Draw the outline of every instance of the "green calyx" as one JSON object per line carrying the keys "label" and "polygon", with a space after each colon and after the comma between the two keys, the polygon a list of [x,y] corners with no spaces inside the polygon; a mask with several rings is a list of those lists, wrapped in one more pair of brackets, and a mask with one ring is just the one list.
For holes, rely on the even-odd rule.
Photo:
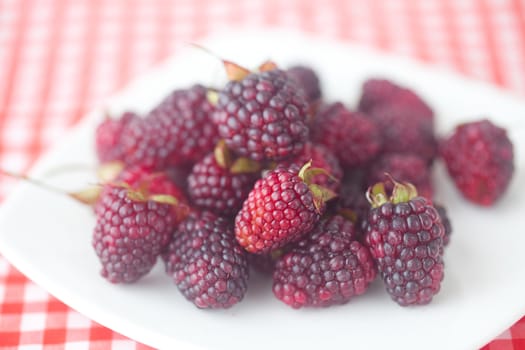
{"label": "green calyx", "polygon": [[395,204],[407,202],[414,198],[418,196],[417,190],[415,186],[410,183],[406,182],[397,182],[389,173],[385,173],[388,179],[393,185],[392,193],[389,197],[385,188],[385,183],[381,182],[377,183],[369,188],[366,193],[367,199],[374,209],[379,207],[388,202]]}
{"label": "green calyx", "polygon": [[234,158],[229,149],[228,149],[224,140],[220,140],[217,144],[214,150],[214,156],[217,163],[221,167],[228,170],[233,174],[249,173],[253,173],[257,172],[261,170],[261,164],[251,159],[244,157],[240,157]]}
{"label": "green calyx", "polygon": [[312,168],[312,159],[300,169],[298,173],[298,177],[306,184],[312,193],[314,205],[319,214],[325,203],[334,198],[338,195],[333,191],[327,188],[314,183],[313,182],[315,176],[323,174],[328,176],[333,179],[333,178],[325,169],[319,168]]}

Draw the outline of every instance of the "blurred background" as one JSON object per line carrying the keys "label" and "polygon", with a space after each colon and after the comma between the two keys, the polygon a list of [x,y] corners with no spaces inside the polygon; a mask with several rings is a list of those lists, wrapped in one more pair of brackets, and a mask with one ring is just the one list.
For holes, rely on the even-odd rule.
{"label": "blurred background", "polygon": [[[206,0],[70,0],[0,0],[0,167],[20,172],[26,172],[39,155],[89,110],[101,106],[105,98],[156,63],[176,53],[189,42],[195,42],[208,35],[247,28],[279,28],[332,38],[410,57],[447,68],[460,74],[494,84],[525,98],[525,0],[401,0],[395,1],[369,0],[287,0],[222,1]],[[132,347],[141,346],[75,314],[32,284],[0,257],[0,348],[10,338],[15,346],[23,343],[24,332],[8,329],[29,312],[16,305],[27,303],[24,290],[33,288],[46,305],[54,305],[65,314],[73,313],[94,337],[86,340],[106,349],[117,339],[119,344]],[[505,346],[525,346],[525,320],[486,348],[493,349],[513,349]],[[41,326],[29,327],[39,335],[27,344],[66,343],[65,336],[45,338],[46,330],[58,328],[65,334],[69,328],[66,321],[52,327],[40,321]],[[5,178],[0,178],[0,201],[15,183]]]}

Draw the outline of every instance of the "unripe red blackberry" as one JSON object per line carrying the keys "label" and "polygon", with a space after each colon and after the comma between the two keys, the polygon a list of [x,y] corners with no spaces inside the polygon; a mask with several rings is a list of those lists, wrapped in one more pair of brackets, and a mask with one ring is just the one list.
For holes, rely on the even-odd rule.
{"label": "unripe red blackberry", "polygon": [[443,239],[445,231],[439,215],[435,208],[426,198],[417,196],[417,192],[411,184],[402,184],[395,182],[393,189],[392,196],[388,197],[383,183],[379,183],[370,188],[368,194],[372,207],[369,213],[365,238],[374,258],[387,290],[393,300],[402,306],[428,304],[439,291],[441,282],[444,276],[443,253]]}
{"label": "unripe red blackberry", "polygon": [[[346,303],[353,297],[364,293],[371,282],[375,279],[376,271],[373,260],[367,247],[352,239],[355,235],[350,228],[354,224],[340,217],[328,225],[323,222],[310,234],[297,243],[291,251],[278,260],[273,277],[274,277],[273,291],[276,297],[288,305],[297,308],[308,306],[321,307]],[[344,221],[347,227],[341,230]]]}
{"label": "unripe red blackberry", "polygon": [[247,259],[244,250],[240,247],[235,239],[231,225],[226,219],[217,216],[211,212],[192,213],[186,220],[181,223],[173,234],[173,238],[167,251],[163,256],[166,266],[166,271],[173,279],[178,288],[186,298],[200,308],[228,308],[241,301],[246,293],[249,274]]}
{"label": "unripe red blackberry", "polygon": [[298,171],[293,169],[279,168],[269,172],[266,176],[256,182],[254,187],[243,204],[242,208],[235,218],[235,234],[239,242],[248,252],[264,254],[284,246],[288,243],[297,240],[303,235],[311,230],[317,222],[325,209],[325,202],[335,196],[332,191],[312,183],[313,175],[324,172],[324,170],[316,168],[310,168],[310,162]]}
{"label": "unripe red blackberry", "polygon": [[278,69],[257,73],[252,73],[238,81],[231,81],[220,91],[214,119],[217,125],[220,137],[225,140],[227,146],[238,155],[250,158],[257,161],[278,161],[299,154],[308,138],[308,129],[306,125],[307,109],[306,101],[302,91],[284,72]]}

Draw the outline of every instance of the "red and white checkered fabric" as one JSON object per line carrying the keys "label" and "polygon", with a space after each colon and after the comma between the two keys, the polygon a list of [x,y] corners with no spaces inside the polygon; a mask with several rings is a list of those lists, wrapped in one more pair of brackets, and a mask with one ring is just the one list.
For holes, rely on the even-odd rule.
{"label": "red and white checkered fabric", "polygon": [[[210,0],[107,0],[0,0],[0,167],[24,173],[42,152],[90,109],[96,107],[104,98],[150,66],[178,50],[184,43],[228,27],[271,27],[292,28],[376,47],[448,67],[462,74],[490,82],[525,96],[525,0],[402,0],[398,1],[364,0],[285,0],[224,1]],[[93,322],[61,303],[25,277],[0,256],[0,348],[35,349],[118,349],[148,348]],[[485,350],[506,350],[525,349],[525,317],[487,346]],[[0,201],[14,184],[13,180],[3,177],[0,181]]]}

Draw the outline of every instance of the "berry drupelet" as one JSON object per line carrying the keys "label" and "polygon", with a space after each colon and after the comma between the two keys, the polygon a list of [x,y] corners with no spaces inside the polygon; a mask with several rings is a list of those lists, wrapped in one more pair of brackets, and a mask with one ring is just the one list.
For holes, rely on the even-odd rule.
{"label": "berry drupelet", "polygon": [[275,268],[273,290],[275,296],[282,301],[293,308],[310,307],[324,307],[348,302],[352,297],[363,294],[376,276],[376,269],[368,248],[354,240],[355,234],[352,223],[341,217],[335,217],[327,222],[322,222],[314,229],[312,233],[301,240],[293,247],[291,251],[278,260]]}
{"label": "berry drupelet", "polygon": [[441,282],[444,276],[443,253],[443,239],[445,231],[439,215],[434,206],[426,198],[417,196],[417,190],[411,184],[394,182],[392,196],[388,198],[383,183],[379,183],[370,188],[367,194],[372,207],[369,213],[365,239],[377,264],[379,272],[392,299],[402,306],[428,304],[439,291]]}
{"label": "berry drupelet", "polygon": [[226,219],[217,216],[210,212],[192,213],[181,223],[173,234],[173,239],[163,257],[166,267],[166,271],[173,279],[175,284],[186,298],[200,308],[228,308],[241,301],[246,293],[249,274],[248,264],[245,251],[241,248],[235,239],[231,225]]}

